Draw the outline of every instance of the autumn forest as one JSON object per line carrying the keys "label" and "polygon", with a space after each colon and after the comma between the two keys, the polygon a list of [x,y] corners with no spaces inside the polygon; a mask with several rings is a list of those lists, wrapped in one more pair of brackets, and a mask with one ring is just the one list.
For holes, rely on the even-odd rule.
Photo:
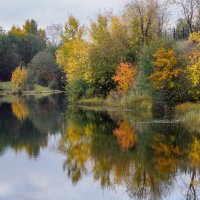
{"label": "autumn forest", "polygon": [[[200,198],[200,0],[86,0],[82,1],[68,0],[17,0],[1,0],[0,7],[0,175],[0,200],[63,200],[67,199],[78,200],[114,200],[196,200]],[[86,12],[89,16],[93,11],[94,15],[84,21]],[[112,5],[114,9],[110,8],[100,9],[107,5]],[[121,2],[121,6],[116,12],[116,5]]]}
{"label": "autumn forest", "polygon": [[[197,102],[200,98],[200,70],[199,66],[200,60],[199,50],[200,42],[200,15],[199,10],[200,5],[198,0],[177,0],[173,2],[164,2],[156,0],[147,0],[139,1],[135,0],[124,3],[124,7],[119,14],[115,14],[110,11],[100,12],[95,18],[91,20],[88,26],[82,25],[75,16],[70,15],[64,25],[60,24],[51,24],[44,29],[38,28],[38,24],[34,19],[25,21],[23,27],[14,24],[11,29],[6,32],[2,27],[0,30],[0,75],[1,85],[5,82],[10,82],[12,91],[18,93],[22,91],[34,90],[35,84],[54,90],[59,90],[66,91],[69,102],[78,102],[84,104],[117,104],[127,108],[132,108],[139,107],[147,109],[151,108],[152,103],[163,103],[169,105],[175,105],[186,102]],[[173,18],[173,14],[169,10],[170,5],[177,6],[183,17],[176,20],[174,28],[170,27],[170,18]],[[188,2],[191,2],[191,6],[187,6]],[[2,86],[0,90],[5,90]],[[142,105],[137,104],[142,101]]]}

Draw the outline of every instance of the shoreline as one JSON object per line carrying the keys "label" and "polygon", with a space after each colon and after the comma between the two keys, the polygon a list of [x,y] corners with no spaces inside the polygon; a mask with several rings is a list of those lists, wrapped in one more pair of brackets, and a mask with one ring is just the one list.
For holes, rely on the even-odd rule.
{"label": "shoreline", "polygon": [[0,91],[0,96],[13,95],[29,95],[44,94],[57,94],[62,93],[65,91],[57,90],[53,90],[49,91],[23,91],[20,93],[16,93],[12,91]]}

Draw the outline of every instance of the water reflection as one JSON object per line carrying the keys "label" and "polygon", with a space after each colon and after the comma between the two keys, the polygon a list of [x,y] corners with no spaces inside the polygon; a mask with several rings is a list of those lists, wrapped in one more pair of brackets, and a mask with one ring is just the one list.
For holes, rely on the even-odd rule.
{"label": "water reflection", "polygon": [[160,118],[156,115],[156,121],[150,113],[141,113],[125,112],[127,113],[91,111],[72,107],[66,107],[66,103],[62,96],[57,95],[53,95],[48,97],[42,98],[28,96],[24,97],[16,97],[12,99],[12,103],[3,102],[0,106],[0,152],[2,156],[8,148],[12,148],[16,152],[25,151],[30,158],[38,158],[41,151],[48,149],[49,135],[60,135],[55,152],[62,154],[65,158],[62,166],[58,167],[63,170],[65,178],[73,184],[73,188],[77,188],[83,179],[88,181],[92,177],[93,181],[97,183],[100,190],[112,190],[119,187],[123,188],[131,199],[197,199],[200,195],[200,136],[198,126],[193,120],[198,118],[198,112],[195,119],[195,114],[183,116],[188,121],[177,123],[161,123]]}
{"label": "water reflection", "polygon": [[180,184],[178,177],[184,174],[189,175],[188,182],[184,183],[185,191],[182,191],[182,198],[189,199],[196,199],[199,193],[200,145],[200,135],[196,132],[191,132],[188,124],[178,123],[148,123],[150,124],[135,123],[136,120],[127,121],[123,119],[123,115],[119,114],[118,118],[116,113],[94,112],[75,109],[68,112],[67,119],[67,127],[66,132],[61,141],[59,147],[60,151],[64,152],[66,156],[66,160],[64,164],[64,169],[73,183],[76,184],[80,181],[82,177],[92,174],[93,178],[100,184],[102,188],[113,188],[117,185],[125,185],[126,190],[131,198],[138,199],[160,199],[169,197],[176,184]]}
{"label": "water reflection", "polygon": [[122,149],[123,150],[127,150],[131,148],[136,145],[136,132],[134,128],[130,126],[128,122],[124,120],[121,121],[119,121],[118,124],[119,127],[114,130],[113,133],[113,134],[118,137],[117,138],[118,142]]}
{"label": "water reflection", "polygon": [[12,104],[4,102],[0,105],[0,151],[1,155],[9,146],[17,151],[25,150],[30,157],[34,157],[36,158],[39,154],[40,148],[44,148],[47,147],[48,139],[48,134],[54,134],[60,132],[65,129],[65,118],[60,114],[64,108],[64,103],[60,102],[60,104],[58,104],[60,97],[58,96],[51,96],[44,98],[35,98],[31,96],[20,97],[12,97]]}

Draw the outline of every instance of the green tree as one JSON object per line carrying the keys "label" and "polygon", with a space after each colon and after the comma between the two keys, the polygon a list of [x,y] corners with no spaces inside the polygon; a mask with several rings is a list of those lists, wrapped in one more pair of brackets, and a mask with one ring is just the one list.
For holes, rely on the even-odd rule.
{"label": "green tree", "polygon": [[127,46],[126,34],[123,30],[120,22],[118,18],[112,16],[111,21],[107,15],[99,15],[96,21],[92,21],[90,28],[90,37],[92,41],[89,54],[89,63],[90,79],[89,77],[90,83],[90,87],[93,88],[94,95],[101,96],[105,97],[115,86],[115,84],[112,78],[120,61],[126,60],[128,44]]}
{"label": "green tree", "polygon": [[46,38],[46,34],[44,30],[38,28],[37,22],[34,20],[27,20],[23,26],[23,28],[22,29],[14,25],[13,26],[9,32],[8,34],[12,39],[13,43],[16,45],[18,52],[19,57],[20,55],[21,62],[25,65],[26,65],[30,62],[34,55],[38,54],[37,53],[45,48],[46,48],[46,43],[47,39]]}
{"label": "green tree", "polygon": [[63,89],[64,84],[65,85],[63,77],[62,69],[59,68],[56,62],[55,56],[56,48],[52,46],[51,46],[46,49],[42,51],[35,55],[28,66],[29,72],[33,78],[34,82],[39,84],[43,86],[48,86],[52,88],[53,89]]}
{"label": "green tree", "polygon": [[17,46],[13,41],[12,37],[4,32],[5,31],[0,31],[0,81],[6,81],[10,80],[12,72],[19,64],[20,62],[20,55],[19,57]]}
{"label": "green tree", "polygon": [[31,34],[37,34],[38,30],[38,25],[36,21],[32,19],[33,20],[26,20],[24,25],[23,26],[23,30],[26,32],[24,33]]}

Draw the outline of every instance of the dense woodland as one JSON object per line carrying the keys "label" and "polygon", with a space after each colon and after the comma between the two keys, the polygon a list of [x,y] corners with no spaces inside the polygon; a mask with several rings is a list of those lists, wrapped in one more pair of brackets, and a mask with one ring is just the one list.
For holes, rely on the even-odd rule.
{"label": "dense woodland", "polygon": [[[156,0],[133,0],[125,3],[123,9],[118,15],[108,12],[100,13],[96,18],[91,21],[89,26],[84,26],[71,14],[64,25],[58,24],[50,24],[45,30],[38,28],[38,23],[34,20],[26,20],[22,28],[14,24],[8,32],[0,27],[0,81],[11,81],[16,89],[25,90],[33,89],[35,83],[54,89],[66,90],[69,101],[76,101],[93,97],[110,98],[113,102],[125,97],[127,99],[133,99],[139,96],[149,97],[156,102],[163,102],[173,104],[189,101],[198,101],[200,97],[200,0],[176,0],[172,2],[163,2]],[[174,27],[169,27],[170,21],[173,17],[168,8],[172,4],[178,8],[182,13],[182,18],[177,20],[174,31],[168,31]]]}

